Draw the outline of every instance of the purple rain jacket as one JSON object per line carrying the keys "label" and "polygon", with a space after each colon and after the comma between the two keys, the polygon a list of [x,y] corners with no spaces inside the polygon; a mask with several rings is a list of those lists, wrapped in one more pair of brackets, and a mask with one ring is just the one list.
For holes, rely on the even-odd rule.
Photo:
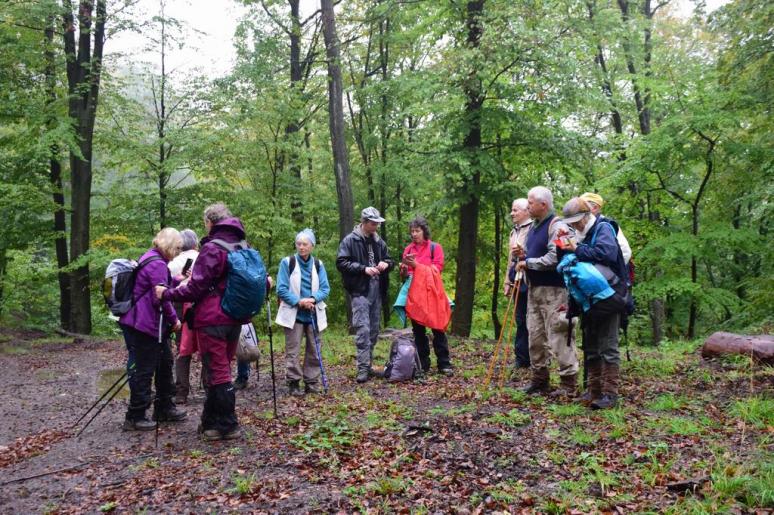
{"label": "purple rain jacket", "polygon": [[165,330],[177,323],[178,318],[171,302],[167,300],[162,302],[157,299],[153,291],[154,286],[160,284],[170,287],[174,284],[167,266],[167,260],[157,248],[151,248],[139,259],[139,263],[153,257],[161,257],[144,265],[137,274],[133,291],[134,305],[129,311],[120,317],[119,323],[158,339],[160,315],[159,310],[160,303],[163,307],[163,320]]}
{"label": "purple rain jacket", "polygon": [[229,243],[235,243],[245,239],[245,233],[242,223],[238,218],[232,217],[223,220],[212,227],[208,235],[201,240],[200,245],[201,250],[192,268],[190,280],[186,283],[174,289],[169,289],[165,291],[162,297],[164,301],[185,302],[195,302],[193,323],[194,329],[204,327],[224,325],[240,325],[247,322],[233,319],[224,313],[221,307],[221,301],[225,288],[227,265],[227,251],[210,240],[219,239]]}

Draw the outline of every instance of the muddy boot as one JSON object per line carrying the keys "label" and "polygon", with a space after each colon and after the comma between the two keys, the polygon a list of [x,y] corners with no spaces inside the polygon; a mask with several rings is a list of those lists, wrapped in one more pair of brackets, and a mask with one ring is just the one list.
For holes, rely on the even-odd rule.
{"label": "muddy boot", "polygon": [[130,419],[126,418],[122,426],[123,431],[150,431],[156,429],[156,422],[151,421],[144,418],[135,420]]}
{"label": "muddy boot", "polygon": [[300,397],[304,395],[304,393],[301,389],[299,380],[291,380],[287,382],[288,391],[289,395],[296,397]]}
{"label": "muddy boot", "polygon": [[359,383],[364,383],[368,381],[370,377],[370,370],[367,368],[361,368],[360,370],[359,368],[356,378],[356,382]]}
{"label": "muddy boot", "polygon": [[574,398],[577,394],[577,374],[571,374],[573,375],[560,376],[560,387],[555,391],[550,394],[553,397],[560,397],[564,396],[570,398]]}
{"label": "muddy boot", "polygon": [[530,395],[537,394],[543,394],[548,392],[550,388],[550,376],[548,368],[542,368],[538,369],[533,369],[531,384],[522,390],[525,393]]}
{"label": "muddy boot", "polygon": [[588,388],[580,398],[581,403],[588,406],[593,401],[601,397],[602,385],[601,381],[602,365],[602,360],[597,359],[586,362]]}
{"label": "muddy boot", "polygon": [[177,422],[187,419],[187,413],[179,409],[174,405],[170,407],[163,410],[157,411],[159,412],[154,411],[153,420],[160,422]]}
{"label": "muddy boot", "polygon": [[176,359],[175,364],[175,404],[186,404],[190,389],[190,371],[191,355],[187,356],[181,356]]}
{"label": "muddy boot", "polygon": [[602,392],[599,399],[592,401],[591,406],[592,409],[606,409],[613,408],[617,405],[619,380],[619,365],[604,363],[602,366],[602,374],[601,378],[602,388]]}

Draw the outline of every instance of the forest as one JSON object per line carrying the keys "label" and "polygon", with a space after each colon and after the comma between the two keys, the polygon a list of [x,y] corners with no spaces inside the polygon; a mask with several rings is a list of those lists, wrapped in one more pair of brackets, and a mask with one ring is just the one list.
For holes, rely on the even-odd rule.
{"label": "forest", "polygon": [[[771,333],[774,284],[774,248],[768,240],[774,189],[774,3],[761,0],[731,0],[710,8],[701,0],[234,0],[241,12],[231,41],[236,58],[225,73],[173,66],[175,54],[194,46],[203,30],[169,14],[174,0],[6,0],[0,3],[0,200],[0,349],[23,349],[15,341],[65,338],[86,345],[119,339],[120,331],[105,307],[101,290],[106,265],[116,257],[139,258],[161,227],[190,228],[203,236],[202,210],[222,201],[243,221],[248,237],[275,276],[281,259],[292,253],[295,233],[308,226],[318,235],[314,254],[328,265],[331,286],[327,315],[334,335],[327,356],[345,377],[353,349],[347,330],[347,300],[334,264],[340,240],[357,224],[361,208],[375,206],[386,220],[379,232],[395,257],[410,241],[408,222],[417,215],[425,216],[447,259],[442,278],[455,304],[449,331],[472,368],[453,380],[478,382],[507,316],[504,293],[511,202],[539,184],[552,190],[556,207],[586,191],[604,197],[604,212],[623,227],[633,250],[635,307],[627,342],[643,359],[631,371],[658,382],[656,400],[635,395],[639,402],[673,401],[673,410],[701,410],[680,393],[660,388],[690,360],[692,374],[702,370],[691,350],[715,330],[758,335]],[[716,405],[729,406],[720,424],[731,432],[744,418],[751,426],[732,449],[771,448],[772,374],[740,358],[681,380],[710,386],[732,368],[734,385]],[[388,511],[399,508],[427,475],[422,468],[409,482],[357,483],[355,471],[339,485],[344,499],[322,500],[320,510]],[[502,487],[498,498],[488,477],[464,504],[491,512],[513,506],[559,513],[574,506],[550,492],[546,498]],[[342,465],[341,441],[326,450],[312,421],[297,418],[290,426],[299,434],[296,446],[326,458],[328,474]],[[771,488],[718,498],[717,466],[707,477],[717,488],[702,509],[774,507]],[[472,398],[443,388],[444,403],[413,407],[416,412],[437,409],[434,423],[466,424]],[[281,502],[282,478],[264,498],[253,483],[243,492],[197,497],[199,503],[250,498],[268,511],[297,509]],[[594,453],[595,437],[573,451],[605,494],[623,487]],[[330,436],[340,429],[353,446],[367,445],[339,411],[321,426]],[[126,32],[143,41],[141,57],[110,45]],[[636,493],[616,502],[633,510],[667,505]],[[99,504],[79,504],[82,509],[127,507],[136,501],[101,495]],[[774,474],[766,459],[757,471],[726,475],[768,481]],[[637,455],[658,462],[672,451],[641,446]],[[540,404],[536,408],[560,421],[579,414]],[[414,419],[392,400],[389,424]],[[503,394],[512,416],[524,400],[507,387]],[[759,426],[751,422],[739,401],[765,412]],[[350,393],[334,402],[369,408],[369,401]],[[497,414],[480,407],[473,420],[498,424]],[[644,490],[675,479],[666,468]],[[255,439],[283,432],[276,426],[256,429]],[[444,502],[427,493],[427,509],[443,509]],[[707,464],[717,449],[704,446],[698,459]],[[385,326],[400,326],[385,304]],[[394,299],[401,285],[396,274],[387,297]],[[175,505],[149,503],[159,511],[174,511]],[[702,432],[682,429],[674,434],[693,438]],[[751,397],[741,401],[733,396],[749,387]],[[623,421],[608,417],[604,423],[619,429]],[[18,433],[2,430],[2,445]],[[597,504],[578,508],[582,511],[608,510]],[[249,414],[247,420],[262,424],[262,414]],[[266,320],[255,322],[265,340]],[[406,455],[388,450],[385,460]]]}

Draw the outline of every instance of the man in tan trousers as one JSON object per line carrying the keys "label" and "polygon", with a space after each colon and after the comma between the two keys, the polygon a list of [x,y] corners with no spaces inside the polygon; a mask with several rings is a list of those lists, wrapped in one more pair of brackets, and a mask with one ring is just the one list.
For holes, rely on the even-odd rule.
{"label": "man in tan trousers", "polygon": [[568,341],[569,323],[566,317],[568,296],[562,276],[556,270],[558,259],[555,241],[560,234],[569,233],[568,226],[555,218],[552,193],[545,187],[539,186],[531,189],[528,194],[528,209],[533,221],[527,236],[526,247],[522,260],[517,265],[520,270],[525,270],[529,284],[527,310],[527,326],[529,333],[529,350],[532,372],[532,382],[524,391],[529,394],[549,392],[550,386],[549,366],[552,357],[558,361],[561,392],[573,397],[576,393],[579,364],[573,337]]}

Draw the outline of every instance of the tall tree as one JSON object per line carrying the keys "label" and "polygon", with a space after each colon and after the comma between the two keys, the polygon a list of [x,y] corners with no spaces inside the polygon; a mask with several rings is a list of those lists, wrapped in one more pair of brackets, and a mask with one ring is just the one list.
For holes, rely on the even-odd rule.
{"label": "tall tree", "polygon": [[328,106],[329,114],[329,125],[338,200],[339,222],[339,236],[342,240],[352,228],[354,221],[354,203],[351,184],[348,153],[345,134],[343,104],[343,86],[340,62],[340,50],[336,27],[333,0],[321,0],[321,8],[323,31],[327,61],[329,102]]}
{"label": "tall tree", "polygon": [[[452,318],[452,333],[462,336],[468,336],[471,330],[476,278],[476,257],[478,234],[479,200],[478,188],[481,180],[480,157],[482,140],[481,133],[481,110],[484,100],[484,90],[476,69],[475,60],[470,61],[467,79],[464,84],[465,98],[465,119],[468,133],[464,136],[463,146],[470,171],[463,187],[463,200],[459,209],[458,242],[456,260],[457,267],[456,288],[456,306]],[[473,0],[466,3],[466,41],[468,49],[476,51],[479,47],[483,31],[482,18],[484,7],[484,0]]]}
{"label": "tall tree", "polygon": [[90,333],[92,329],[88,254],[90,243],[90,225],[94,129],[99,93],[105,35],[106,11],[106,0],[81,0],[78,5],[76,26],[73,1],[64,0],[63,27],[64,50],[67,61],[67,71],[69,102],[69,114],[79,145],[70,151],[71,218],[70,225],[70,258],[76,268],[70,273],[71,315],[71,330],[85,334]]}

